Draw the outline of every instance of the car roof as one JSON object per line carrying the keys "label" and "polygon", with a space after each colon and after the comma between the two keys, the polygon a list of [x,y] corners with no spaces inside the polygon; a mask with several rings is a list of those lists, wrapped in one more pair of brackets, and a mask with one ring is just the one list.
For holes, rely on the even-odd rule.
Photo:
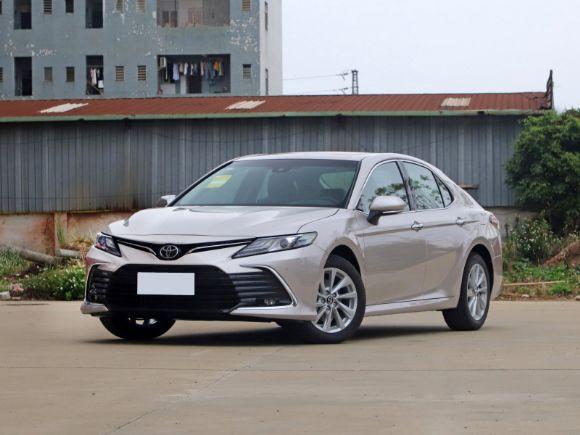
{"label": "car roof", "polygon": [[270,154],[257,155],[253,155],[241,157],[235,160],[241,161],[253,160],[294,159],[305,159],[336,160],[359,161],[367,159],[371,159],[379,161],[390,159],[404,159],[419,160],[413,157],[401,154],[391,153],[349,152],[296,152],[292,153]]}

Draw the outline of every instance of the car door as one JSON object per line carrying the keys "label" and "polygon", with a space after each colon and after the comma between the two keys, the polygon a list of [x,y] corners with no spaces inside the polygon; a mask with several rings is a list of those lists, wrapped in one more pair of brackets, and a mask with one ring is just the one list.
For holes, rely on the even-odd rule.
{"label": "car door", "polygon": [[461,213],[461,209],[453,199],[450,189],[427,167],[414,163],[404,162],[402,166],[406,175],[413,197],[416,209],[415,218],[421,227],[419,234],[425,241],[427,247],[425,277],[423,289],[418,298],[425,299],[452,297],[456,289],[457,281],[463,269],[461,258],[468,223],[466,218]]}
{"label": "car door", "polygon": [[[397,162],[391,161],[380,164],[374,168],[365,185],[358,206],[361,212],[362,228],[366,275],[365,283],[367,295],[367,305],[374,305],[408,300],[420,292],[423,287],[423,280],[425,271],[426,243],[417,231],[413,230],[414,220],[414,214],[411,210],[411,204],[407,189]],[[407,210],[399,214],[382,216],[376,225],[370,223],[365,219],[369,211],[370,205],[376,196],[397,195],[407,203]]]}

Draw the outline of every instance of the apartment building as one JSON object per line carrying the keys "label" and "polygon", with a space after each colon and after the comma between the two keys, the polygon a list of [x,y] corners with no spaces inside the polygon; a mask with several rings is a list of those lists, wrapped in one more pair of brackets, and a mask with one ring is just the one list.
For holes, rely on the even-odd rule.
{"label": "apartment building", "polygon": [[130,98],[149,97],[232,95],[241,96],[282,94],[282,23],[281,0],[0,0],[0,99]]}

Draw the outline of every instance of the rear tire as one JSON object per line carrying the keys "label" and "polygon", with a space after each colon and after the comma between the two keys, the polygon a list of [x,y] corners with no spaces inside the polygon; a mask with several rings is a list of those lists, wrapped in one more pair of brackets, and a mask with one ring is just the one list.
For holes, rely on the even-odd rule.
{"label": "rear tire", "polygon": [[126,317],[115,316],[113,317],[103,317],[99,319],[103,325],[109,332],[118,337],[127,340],[137,340],[141,341],[148,340],[152,340],[159,337],[169,331],[175,323],[175,320],[161,319],[141,319]]}
{"label": "rear tire", "polygon": [[491,291],[491,285],[490,273],[487,265],[483,258],[478,254],[472,253],[469,257],[463,273],[460,296],[458,305],[455,309],[445,310],[443,312],[444,319],[450,329],[458,331],[472,331],[479,330],[485,323],[489,310]]}
{"label": "rear tire", "polygon": [[363,319],[366,307],[366,300],[363,282],[356,268],[348,261],[341,257],[331,256],[327,261],[324,271],[324,277],[317,294],[317,311],[318,321],[277,321],[279,325],[290,330],[298,335],[306,342],[316,344],[334,344],[339,343],[353,336],[358,329]]}

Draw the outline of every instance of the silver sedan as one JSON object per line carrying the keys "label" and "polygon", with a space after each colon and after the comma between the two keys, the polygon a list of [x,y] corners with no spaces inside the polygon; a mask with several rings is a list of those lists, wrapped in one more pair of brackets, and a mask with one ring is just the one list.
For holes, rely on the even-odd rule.
{"label": "silver sedan", "polygon": [[235,159],[215,169],[177,196],[164,197],[157,208],[144,210],[104,228],[87,257],[87,289],[81,312],[98,317],[111,333],[125,339],[150,340],[167,332],[177,320],[244,320],[276,322],[307,341],[318,343],[338,343],[354,335],[365,316],[424,311],[441,311],[446,322],[453,330],[476,330],[484,326],[491,300],[499,295],[502,277],[501,241],[498,220],[437,168],[410,156],[394,154],[351,153],[326,153],[253,156]]}

